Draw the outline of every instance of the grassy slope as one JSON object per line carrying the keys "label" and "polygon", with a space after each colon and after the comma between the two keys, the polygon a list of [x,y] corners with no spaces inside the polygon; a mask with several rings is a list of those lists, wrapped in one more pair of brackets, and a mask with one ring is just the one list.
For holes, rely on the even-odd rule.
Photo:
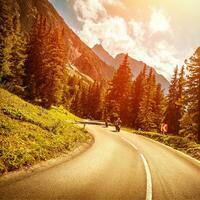
{"label": "grassy slope", "polygon": [[24,101],[18,97],[0,88],[0,174],[4,172],[13,170],[25,166],[31,165],[41,160],[46,160],[72,150],[82,143],[90,142],[91,136],[86,132],[69,122],[78,118],[62,108],[53,108],[50,110],[46,110],[40,107],[31,104]]}
{"label": "grassy slope", "polygon": [[195,142],[190,140],[187,138],[180,137],[178,136],[168,135],[164,135],[159,133],[151,132],[138,131],[131,129],[125,128],[125,130],[135,134],[144,135],[142,136],[148,137],[159,142],[160,142],[173,148],[181,151],[199,160],[200,160],[200,144],[195,143]]}

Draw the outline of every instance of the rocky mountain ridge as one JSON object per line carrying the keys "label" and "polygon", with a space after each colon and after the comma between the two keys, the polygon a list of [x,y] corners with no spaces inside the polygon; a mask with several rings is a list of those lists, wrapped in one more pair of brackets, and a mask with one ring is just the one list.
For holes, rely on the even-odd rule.
{"label": "rocky mountain ridge", "polygon": [[[154,68],[147,65],[142,61],[139,61],[129,56],[128,60],[134,79],[138,75],[145,65],[147,66],[147,72],[152,68],[153,68],[155,73],[156,79],[157,82],[161,84],[162,87],[166,93],[169,87],[169,81],[162,75],[156,72],[156,71]],[[119,54],[114,58],[105,50],[101,44],[97,44],[92,48],[93,50],[100,59],[101,59],[107,64],[113,66],[116,70],[122,62],[125,55],[124,53]]]}

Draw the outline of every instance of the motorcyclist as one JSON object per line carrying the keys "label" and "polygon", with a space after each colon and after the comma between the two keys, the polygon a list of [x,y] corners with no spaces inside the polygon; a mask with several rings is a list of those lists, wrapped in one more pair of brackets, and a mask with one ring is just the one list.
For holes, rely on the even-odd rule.
{"label": "motorcyclist", "polygon": [[119,132],[120,132],[121,124],[122,122],[120,118],[118,117],[116,121],[115,122],[116,131]]}

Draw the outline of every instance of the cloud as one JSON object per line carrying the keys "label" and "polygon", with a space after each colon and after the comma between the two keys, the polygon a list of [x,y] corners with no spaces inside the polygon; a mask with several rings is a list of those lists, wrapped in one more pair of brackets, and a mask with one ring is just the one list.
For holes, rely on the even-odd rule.
{"label": "cloud", "polygon": [[121,6],[124,7],[124,5],[122,1],[120,0],[101,0],[99,1],[105,4],[117,6]]}
{"label": "cloud", "polygon": [[133,39],[128,34],[127,26],[126,22],[123,18],[119,17],[108,17],[103,20],[103,21],[96,23],[90,20],[89,20],[84,24],[82,29],[79,33],[79,36],[91,47],[92,47],[97,43],[98,43],[102,42],[103,46],[113,55],[115,55],[122,52],[126,52],[130,51],[132,47],[134,47],[135,43]]}
{"label": "cloud", "polygon": [[77,15],[78,20],[82,22],[83,22],[86,20],[91,20],[96,21],[101,19],[107,16],[107,12],[105,8],[104,9],[104,5],[120,6],[123,7],[123,3],[119,0],[75,0],[73,7]]}
{"label": "cloud", "polygon": [[161,10],[153,9],[150,17],[148,22],[137,21],[133,18],[128,21],[121,17],[117,16],[111,16],[105,7],[105,4],[108,4],[112,6],[116,6],[123,5],[122,1],[118,0],[75,0],[74,6],[73,6],[78,18],[78,20],[82,22],[82,29],[77,33],[80,37],[88,46],[92,47],[98,43],[102,43],[103,47],[113,56],[115,56],[120,53],[124,53],[128,52],[130,56],[138,60],[141,60],[151,66],[154,66],[157,71],[162,74],[169,79],[172,73],[175,66],[181,62],[177,59],[176,60],[177,53],[174,47],[170,42],[171,32],[170,22],[169,18],[164,15]]}
{"label": "cloud", "polygon": [[180,64],[180,62],[177,58],[176,60],[176,51],[173,46],[168,43],[164,40],[162,40],[155,44],[154,44],[153,48],[149,50],[150,51],[146,54],[149,55],[148,62],[157,69],[157,71],[164,75],[166,78],[170,79],[170,77],[176,64]]}
{"label": "cloud", "polygon": [[103,18],[107,13],[101,2],[98,0],[76,0],[73,6],[74,9],[77,15],[79,21],[84,22],[87,20],[91,20],[96,21],[99,19]]}
{"label": "cloud", "polygon": [[142,39],[144,36],[145,32],[144,28],[144,24],[142,22],[138,22],[133,19],[131,19],[128,23],[129,30],[129,34],[136,39],[139,39],[137,38]]}
{"label": "cloud", "polygon": [[159,31],[162,32],[169,31],[170,29],[170,27],[169,18],[166,17],[161,10],[158,10],[154,8],[153,10],[152,8],[152,13],[149,25],[149,27],[152,32],[152,33],[159,32]]}

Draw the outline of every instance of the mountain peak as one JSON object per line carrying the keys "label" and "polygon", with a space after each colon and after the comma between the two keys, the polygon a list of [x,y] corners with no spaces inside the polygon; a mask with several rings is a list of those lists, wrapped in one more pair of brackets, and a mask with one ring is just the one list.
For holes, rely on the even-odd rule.
{"label": "mountain peak", "polygon": [[100,50],[105,51],[105,50],[102,45],[103,44],[98,44],[94,45],[95,46],[91,49],[96,49]]}
{"label": "mountain peak", "polygon": [[113,66],[114,64],[114,58],[106,51],[102,45],[103,44],[96,44],[92,49],[96,55],[108,65]]}
{"label": "mountain peak", "polygon": [[127,54],[124,53],[120,53],[116,55],[115,58],[115,59],[123,57]]}
{"label": "mountain peak", "polygon": [[[98,57],[102,60],[109,65],[113,66],[116,70],[118,68],[123,61],[124,57],[127,54],[125,53],[120,53],[115,56],[115,58],[114,58],[103,48],[101,44],[98,44],[93,47],[93,50]],[[137,77],[138,75],[142,70],[145,64],[143,61],[139,61],[135,59],[130,56],[128,56],[128,60],[132,73],[134,77]],[[165,89],[165,93],[168,90],[169,84],[168,80],[163,76],[157,73],[155,69],[153,68],[153,69],[155,72],[157,82],[161,84],[163,89]],[[149,71],[152,67],[151,67],[147,65],[147,71]]]}

